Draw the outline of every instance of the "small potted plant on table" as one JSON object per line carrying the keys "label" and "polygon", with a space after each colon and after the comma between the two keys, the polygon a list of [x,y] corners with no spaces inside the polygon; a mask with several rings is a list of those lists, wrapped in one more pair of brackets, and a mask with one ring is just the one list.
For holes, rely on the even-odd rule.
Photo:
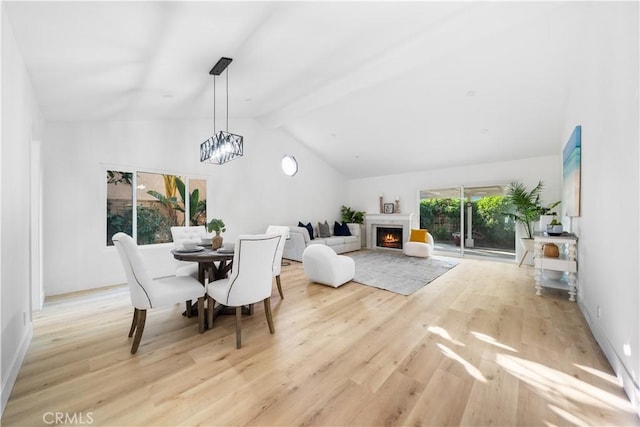
{"label": "small potted plant on table", "polygon": [[557,219],[554,215],[554,217],[551,221],[546,227],[547,234],[551,236],[559,236],[563,234],[563,227],[561,222],[557,220]]}
{"label": "small potted plant on table", "polygon": [[212,239],[212,249],[216,250],[221,247],[223,242],[223,238],[220,234],[222,232],[226,232],[225,224],[223,220],[215,218],[207,223],[207,231],[210,233],[215,231],[215,235]]}

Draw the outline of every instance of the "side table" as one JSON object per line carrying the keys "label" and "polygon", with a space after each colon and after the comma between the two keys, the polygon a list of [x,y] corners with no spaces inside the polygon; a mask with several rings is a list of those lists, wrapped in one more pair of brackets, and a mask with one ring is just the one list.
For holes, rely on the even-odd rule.
{"label": "side table", "polygon": [[[542,287],[547,287],[567,290],[569,294],[569,301],[575,301],[575,297],[577,292],[577,244],[578,238],[573,234],[564,234],[560,236],[551,236],[546,233],[537,233],[534,237],[534,257],[535,279],[536,295],[541,295]],[[560,253],[559,257],[545,257],[543,251],[543,246],[548,243],[552,243],[558,245]],[[544,270],[567,272],[567,278],[562,278],[557,280],[542,276]]]}

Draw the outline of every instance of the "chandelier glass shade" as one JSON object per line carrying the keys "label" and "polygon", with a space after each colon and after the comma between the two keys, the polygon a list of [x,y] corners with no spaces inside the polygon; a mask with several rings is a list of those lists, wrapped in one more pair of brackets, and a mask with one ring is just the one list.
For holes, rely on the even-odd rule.
{"label": "chandelier glass shade", "polygon": [[220,165],[239,157],[242,157],[243,153],[243,138],[242,136],[223,131],[218,131],[217,133],[205,141],[200,146],[200,161],[214,163]]}
{"label": "chandelier glass shade", "polygon": [[227,113],[227,131],[216,131],[216,104],[215,77],[221,74],[233,59],[222,57],[211,70],[209,73],[214,76],[214,135],[209,138],[200,145],[200,162],[207,162],[220,165],[243,156],[243,136],[228,132],[228,69],[226,75]]}

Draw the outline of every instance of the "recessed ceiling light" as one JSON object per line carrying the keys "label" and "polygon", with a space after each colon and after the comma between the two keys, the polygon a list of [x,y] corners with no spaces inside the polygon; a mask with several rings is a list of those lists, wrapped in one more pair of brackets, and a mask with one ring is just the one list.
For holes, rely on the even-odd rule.
{"label": "recessed ceiling light", "polygon": [[476,95],[476,91],[472,90],[469,90],[466,94],[467,97],[472,97]]}

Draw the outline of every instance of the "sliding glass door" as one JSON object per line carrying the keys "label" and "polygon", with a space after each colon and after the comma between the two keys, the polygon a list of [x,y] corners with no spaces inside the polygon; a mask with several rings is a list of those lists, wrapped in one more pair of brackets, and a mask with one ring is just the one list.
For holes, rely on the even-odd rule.
{"label": "sliding glass door", "polygon": [[504,199],[506,185],[477,187],[456,187],[424,190],[420,191],[420,226],[429,230],[436,243],[435,251],[445,255],[458,255],[509,260],[515,260],[515,227],[513,221],[503,214],[507,209]]}
{"label": "sliding glass door", "polygon": [[451,254],[462,255],[463,246],[461,244],[461,227],[463,218],[461,208],[463,200],[463,191],[462,187],[452,187],[450,188],[444,188],[424,190],[420,190],[420,203],[419,207],[420,217],[420,228],[427,229],[434,239],[435,243],[434,251],[446,254]]}

